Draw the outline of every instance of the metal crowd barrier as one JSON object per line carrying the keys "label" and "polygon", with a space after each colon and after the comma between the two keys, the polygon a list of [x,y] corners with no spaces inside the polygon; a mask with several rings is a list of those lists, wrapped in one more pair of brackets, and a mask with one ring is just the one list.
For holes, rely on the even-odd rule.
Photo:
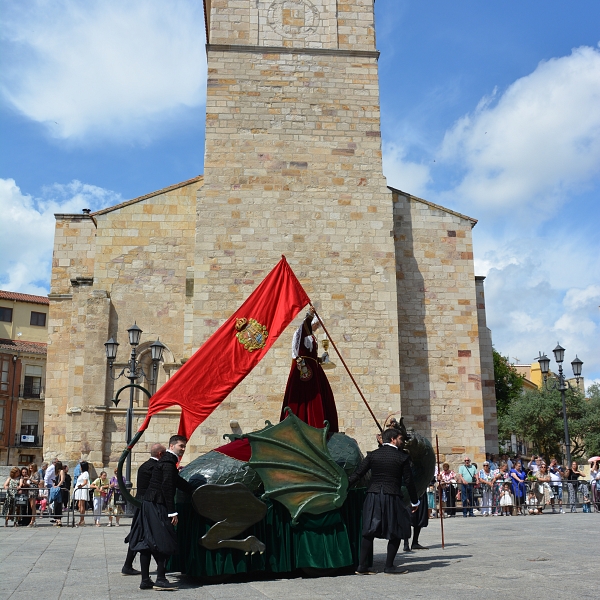
{"label": "metal crowd barrier", "polygon": [[[541,510],[563,509],[565,513],[577,511],[600,513],[600,481],[595,486],[586,481],[543,484],[537,481],[526,481],[522,485],[524,495],[519,499],[513,496],[510,514],[515,515],[518,511],[528,515],[530,510]],[[463,488],[463,484],[455,483],[441,484],[437,482],[428,488],[428,492],[433,498],[428,497],[428,506],[434,505],[432,513],[439,517],[440,497],[446,518],[477,510],[481,514],[497,514],[502,511],[498,493],[487,493],[484,484],[468,484]],[[29,504],[30,493],[36,492],[36,522],[45,523],[57,518],[49,500],[49,489],[34,489],[21,490],[15,496],[15,511],[4,515],[4,508],[7,498],[7,492],[0,489],[0,510],[3,519],[18,519],[24,521],[31,518]],[[134,507],[129,505],[118,491],[111,502],[103,506],[99,519],[106,524],[111,514],[114,520],[129,519],[133,516]],[[75,519],[80,517],[77,500],[72,499],[74,490],[70,490],[68,500],[63,506],[61,518],[66,526],[75,526]],[[89,494],[90,500],[86,502],[85,518],[94,520],[92,494]],[[535,502],[528,504],[527,499],[531,491],[535,497]],[[494,484],[500,488],[505,481]],[[135,497],[135,487],[130,491]],[[514,492],[511,483],[510,492]],[[472,505],[468,504],[472,497]],[[46,497],[45,507],[43,501]]]}
{"label": "metal crowd barrier", "polygon": [[[9,491],[0,489],[0,512],[5,526],[8,519],[22,526],[26,526],[30,524],[33,515],[30,500],[35,499],[35,520],[36,524],[50,523],[60,519],[63,525],[74,527],[76,517],[80,517],[78,501],[72,497],[75,490],[66,490],[67,494],[66,502],[62,502],[59,510],[50,500],[50,488],[29,488],[20,490],[15,494],[14,503],[5,510],[5,506],[9,500]],[[101,512],[95,516],[93,504],[93,490],[90,489],[88,493],[89,500],[86,501],[86,510],[84,518],[94,519],[99,516],[101,522],[108,523],[110,515],[115,520],[130,519],[134,512],[134,507],[129,505],[119,491],[113,492],[108,501],[103,500]],[[135,487],[130,491],[135,497]]]}
{"label": "metal crowd barrier", "polygon": [[[429,487],[429,495],[434,494],[435,514],[439,511],[441,499],[445,517],[452,517],[458,514],[469,515],[476,510],[481,514],[498,514],[502,512],[530,514],[539,514],[541,510],[572,512],[590,512],[600,513],[600,482],[592,484],[588,481],[540,482],[536,480],[526,480],[514,488],[511,480],[499,480],[490,487],[482,483],[461,484],[452,482],[445,484],[437,482]],[[508,500],[502,501],[502,493],[505,483],[509,483],[510,504]],[[503,504],[511,507],[510,511],[501,509]],[[430,508],[432,499],[428,498]],[[515,493],[519,487],[520,494]]]}

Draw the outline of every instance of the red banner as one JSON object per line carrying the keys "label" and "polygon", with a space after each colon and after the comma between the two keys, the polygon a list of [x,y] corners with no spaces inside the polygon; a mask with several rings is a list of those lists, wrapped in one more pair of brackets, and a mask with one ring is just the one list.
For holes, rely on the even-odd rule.
{"label": "red banner", "polygon": [[287,326],[310,300],[283,256],[282,259],[241,306],[196,352],[150,399],[148,413],[139,431],[147,428],[151,417],[166,408],[177,405],[183,408],[178,433],[189,438],[200,423],[204,421],[260,361]]}

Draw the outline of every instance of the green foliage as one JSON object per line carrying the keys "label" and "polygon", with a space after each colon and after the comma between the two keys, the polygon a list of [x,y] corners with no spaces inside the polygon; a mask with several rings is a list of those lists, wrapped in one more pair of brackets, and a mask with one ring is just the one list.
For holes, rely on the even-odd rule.
{"label": "green foliage", "polygon": [[524,377],[518,374],[516,370],[510,363],[508,357],[504,357],[493,348],[494,374],[497,412],[499,419],[506,414],[513,401],[519,398],[522,392]]}
{"label": "green foliage", "polygon": [[586,407],[586,416],[582,425],[582,430],[581,434],[585,445],[585,454],[588,458],[596,455],[600,455],[600,384],[594,384],[588,388]]}
{"label": "green foliage", "polygon": [[[564,424],[560,391],[532,390],[524,393],[512,401],[504,414],[499,417],[499,429],[500,439],[508,439],[512,433],[521,439],[526,439],[533,445],[534,449],[548,459],[553,456],[562,459],[561,446],[564,440]],[[571,443],[571,454],[573,459],[577,459],[595,454],[600,450],[600,386],[591,386],[591,394],[589,399],[585,399],[582,393],[577,390],[567,390],[566,395],[567,413]]]}

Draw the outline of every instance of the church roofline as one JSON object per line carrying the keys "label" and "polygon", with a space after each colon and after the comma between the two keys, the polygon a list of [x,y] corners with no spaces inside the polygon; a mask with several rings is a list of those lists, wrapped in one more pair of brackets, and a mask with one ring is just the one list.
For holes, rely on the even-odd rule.
{"label": "church roofline", "polygon": [[412,200],[418,201],[431,207],[445,212],[471,222],[473,227],[477,224],[478,220],[452,210],[415,196],[403,191],[397,189],[390,186],[388,187],[391,191],[402,195]]}
{"label": "church roofline", "polygon": [[191,184],[195,182],[203,181],[203,175],[199,175],[199,176],[167,187],[150,193],[118,204],[92,213],[88,216],[93,217],[106,214],[133,204],[143,201],[161,194],[166,193]]}
{"label": "church roofline", "polygon": [[209,43],[209,37],[210,31],[209,33],[210,17],[210,0],[203,0],[204,14],[205,27],[206,37],[206,42]]}

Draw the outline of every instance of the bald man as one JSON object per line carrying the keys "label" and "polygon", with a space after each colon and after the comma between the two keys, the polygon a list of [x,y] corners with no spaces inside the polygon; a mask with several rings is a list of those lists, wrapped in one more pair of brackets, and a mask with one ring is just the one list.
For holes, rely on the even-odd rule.
{"label": "bald man", "polygon": [[[151,447],[150,458],[139,467],[137,475],[136,498],[142,500],[148,488],[152,475],[155,466],[166,451],[166,447],[158,442]],[[122,569],[122,575],[140,575],[140,571],[133,568],[133,562],[137,553],[128,548],[127,556]],[[136,509],[132,522],[137,517],[138,509]],[[129,535],[124,541],[128,542]]]}

